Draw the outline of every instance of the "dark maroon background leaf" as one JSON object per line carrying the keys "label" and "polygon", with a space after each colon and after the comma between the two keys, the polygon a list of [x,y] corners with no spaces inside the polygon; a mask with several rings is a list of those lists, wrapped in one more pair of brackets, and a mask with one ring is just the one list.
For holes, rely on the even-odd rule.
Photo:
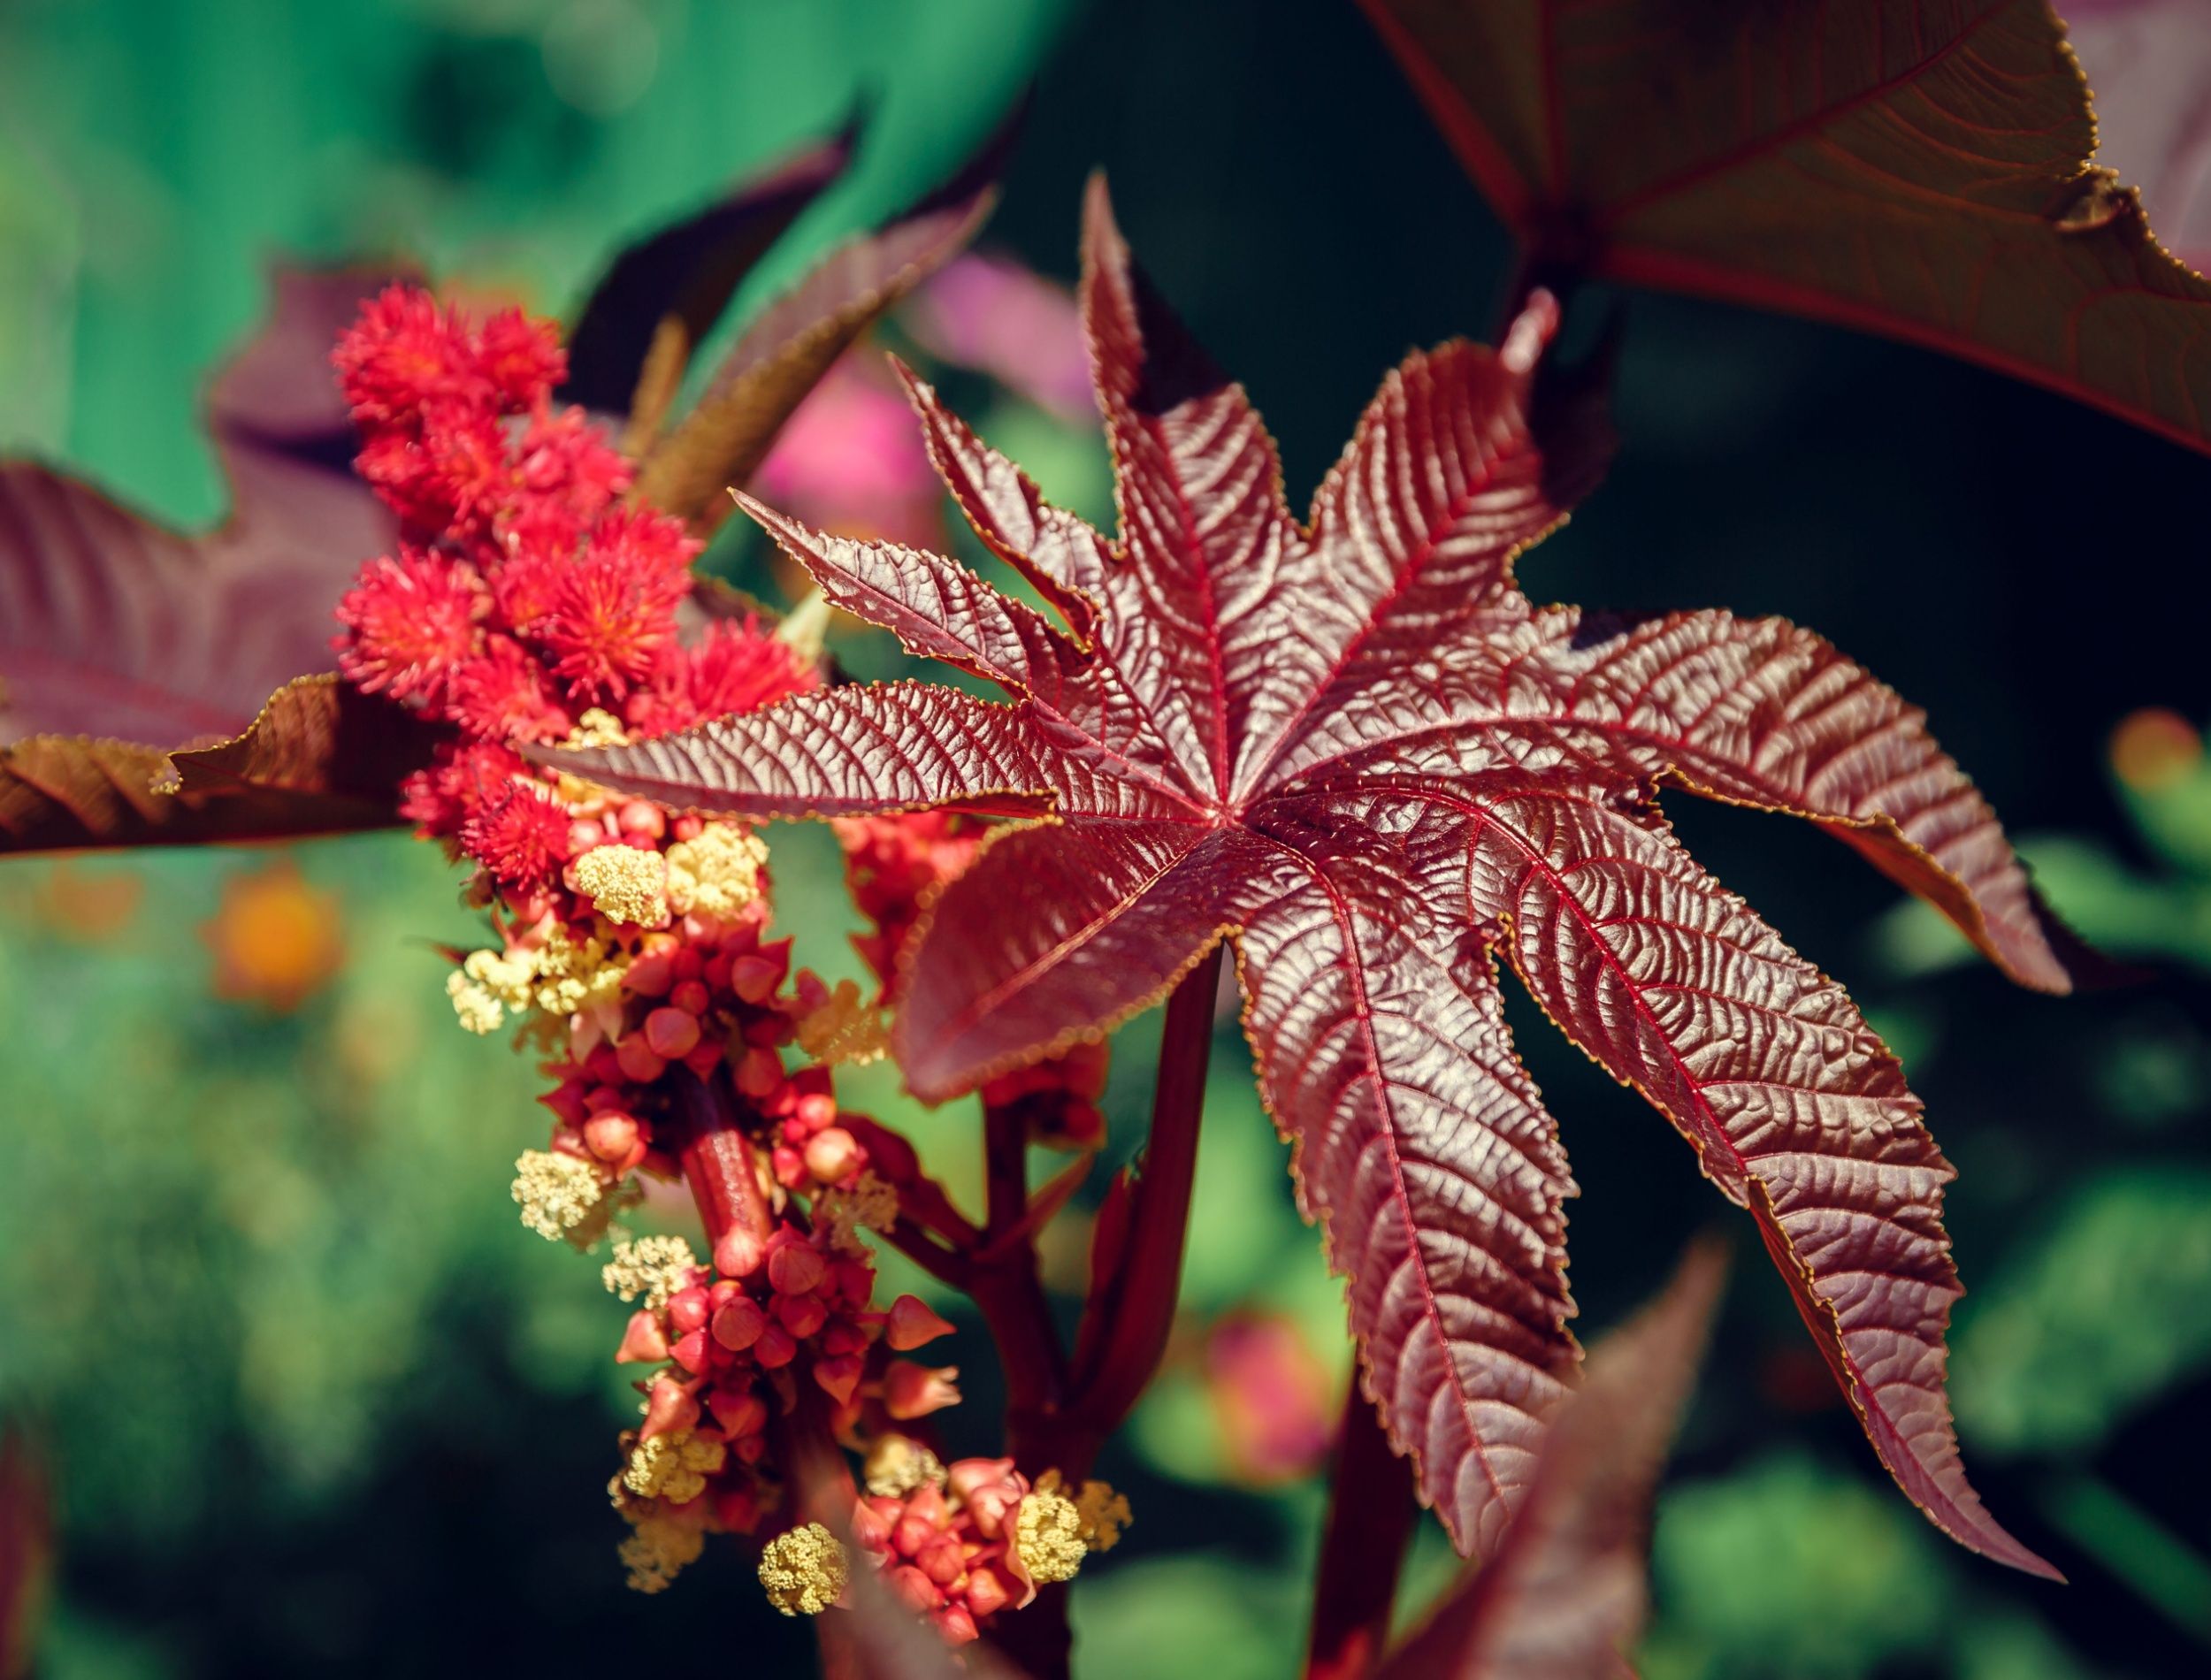
{"label": "dark maroon background leaf", "polygon": [[1725,1269],[1723,1249],[1709,1244],[1690,1250],[1663,1295],[1592,1352],[1586,1385],[1565,1409],[1544,1447],[1530,1496],[1488,1565],[1470,1569],[1422,1624],[1378,1667],[1376,1680],[1618,1680],[1648,1610],[1647,1554],[1650,1508],[1669,1443],[1690,1394]]}
{"label": "dark maroon background leaf", "polygon": [[855,120],[837,135],[738,182],[723,199],[624,249],[600,279],[577,320],[569,341],[569,376],[556,400],[610,414],[627,413],[655,336],[670,322],[681,334],[686,356],[719,319],[738,286],[807,206],[844,174],[853,157],[861,125]]}
{"label": "dark maroon background leaf", "polygon": [[1346,1273],[1366,1387],[1462,1551],[1491,1554],[1530,1486],[1545,1422],[1575,1378],[1561,1210],[1572,1187],[1553,1122],[1511,1048],[1495,968],[1508,958],[1560,1027],[1675,1121],[1724,1195],[1749,1210],[1878,1451],[1910,1495],[1961,1541],[2024,1569],[2047,1570],[1982,1512],[1960,1468],[1943,1387],[1947,1313],[1958,1291],[1939,1210],[1948,1177],[1895,1063],[1843,995],[1696,867],[1667,834],[1653,799],[1667,783],[1815,819],[1955,914],[2019,978],[2062,990],[2069,978],[1987,808],[1896,698],[1816,639],[1776,622],[1692,614],[1639,625],[1534,607],[1513,584],[1512,562],[1596,479],[1609,440],[1584,389],[1535,378],[1557,309],[1539,290],[1495,352],[1459,344],[1412,357],[1385,382],[1302,526],[1286,510],[1274,447],[1244,394],[1205,359],[1128,256],[1099,187],[1088,207],[1083,303],[1116,472],[1121,538],[1087,535],[915,388],[932,448],[977,529],[1061,602],[1072,636],[937,555],[830,538],[753,508],[836,603],[1006,690],[1003,706],[918,684],[830,691],[667,740],[559,760],[615,787],[671,803],[760,818],[952,804],[1003,812],[1048,800],[1044,819],[1003,833],[937,901],[897,986],[894,1048],[916,1094],[941,1099],[1155,1003],[1224,933],[1234,939],[1263,1096],[1292,1144],[1302,1202]]}

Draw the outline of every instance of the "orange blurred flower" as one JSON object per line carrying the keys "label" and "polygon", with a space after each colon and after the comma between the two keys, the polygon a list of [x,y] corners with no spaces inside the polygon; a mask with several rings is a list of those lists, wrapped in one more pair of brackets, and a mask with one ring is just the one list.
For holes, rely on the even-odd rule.
{"label": "orange blurred flower", "polygon": [[2202,758],[2202,740],[2192,722],[2168,708],[2148,707],[2133,712],[2121,721],[2112,734],[2109,752],[2114,772],[2123,784],[2137,792],[2156,792],[2184,779]]}
{"label": "orange blurred flower", "polygon": [[288,859],[236,874],[225,883],[219,910],[201,930],[216,958],[215,992],[226,999],[255,1001],[278,1012],[294,1009],[334,974],[343,959],[342,919],[336,895],[310,887]]}

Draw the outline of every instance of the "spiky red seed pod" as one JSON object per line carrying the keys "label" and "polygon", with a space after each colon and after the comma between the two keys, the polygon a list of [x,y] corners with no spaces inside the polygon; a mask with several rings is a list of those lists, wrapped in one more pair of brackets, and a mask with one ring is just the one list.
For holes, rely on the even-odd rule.
{"label": "spiky red seed pod", "polygon": [[475,340],[475,358],[480,373],[509,413],[526,412],[567,378],[567,357],[550,323],[532,323],[519,309],[509,308],[493,312],[484,323]]}
{"label": "spiky red seed pod", "polygon": [[566,813],[534,784],[515,783],[463,821],[460,834],[462,850],[486,867],[495,879],[509,889],[536,891],[554,883],[569,856],[569,821]]}
{"label": "spiky red seed pod", "polygon": [[396,556],[381,556],[363,568],[355,586],[341,598],[336,615],[345,631],[333,640],[345,676],[366,692],[387,692],[397,700],[419,700],[434,711],[444,703],[448,682],[460,666],[476,653],[480,636],[480,620],[489,600],[471,567],[427,550],[407,546]]}

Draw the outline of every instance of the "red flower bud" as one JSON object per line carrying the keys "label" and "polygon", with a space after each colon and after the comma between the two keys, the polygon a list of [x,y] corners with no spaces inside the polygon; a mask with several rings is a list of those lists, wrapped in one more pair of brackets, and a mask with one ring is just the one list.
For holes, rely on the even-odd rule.
{"label": "red flower bud", "polygon": [[708,1404],[720,1427],[733,1443],[760,1433],[768,1420],[768,1409],[764,1401],[748,1390],[732,1390],[716,1387],[709,1395]]}
{"label": "red flower bud", "polygon": [[700,980],[687,980],[675,986],[669,997],[669,1002],[672,1006],[696,1016],[704,1014],[709,1006],[711,996],[708,987]]}
{"label": "red flower bud", "polygon": [[679,1059],[690,1052],[700,1041],[698,1017],[680,1008],[664,1007],[654,1010],[644,1021],[644,1039],[654,1056],[669,1060]]}
{"label": "red flower bud", "polygon": [[583,1135],[586,1147],[601,1160],[612,1163],[624,1160],[639,1142],[639,1123],[629,1115],[618,1112],[606,1112],[592,1118],[583,1126]]}
{"label": "red flower bud", "polygon": [[622,806],[617,817],[618,827],[624,836],[642,836],[656,841],[666,832],[667,823],[665,814],[659,807],[646,801],[633,799]]}
{"label": "red flower bud", "polygon": [[817,1384],[841,1406],[850,1401],[862,1373],[864,1361],[858,1355],[850,1355],[831,1358],[818,1359],[814,1363],[813,1374]]}
{"label": "red flower bud", "polygon": [[715,1269],[725,1278],[742,1278],[750,1276],[760,1265],[764,1256],[764,1244],[753,1232],[733,1226],[717,1241],[714,1252]]}
{"label": "red flower bud", "polygon": [[884,1379],[884,1396],[886,1409],[893,1418],[904,1421],[920,1417],[958,1402],[960,1396],[953,1382],[958,1371],[953,1366],[933,1371],[908,1361],[893,1361],[886,1370]]}
{"label": "red flower bud", "polygon": [[967,1571],[960,1541],[950,1534],[939,1534],[915,1554],[914,1565],[941,1587],[951,1587]]}
{"label": "red flower bud", "polygon": [[967,1607],[977,1619],[985,1619],[1001,1610],[1017,1596],[1016,1589],[1001,1572],[985,1566],[970,1571],[966,1588]]}
{"label": "red flower bud", "polygon": [[797,1351],[797,1342],[786,1329],[771,1322],[763,1330],[752,1349],[756,1363],[765,1369],[777,1369],[791,1363]]}
{"label": "red flower bud", "polygon": [[804,1153],[805,1165],[815,1179],[826,1184],[838,1184],[857,1172],[864,1160],[858,1144],[850,1133],[833,1125],[817,1134],[807,1143]]}
{"label": "red flower bud", "polygon": [[719,1310],[712,1317],[712,1333],[715,1340],[732,1352],[740,1352],[752,1348],[758,1342],[769,1323],[767,1314],[749,1297],[739,1296]]}
{"label": "red flower bud", "polygon": [[674,1294],[668,1302],[668,1312],[670,1324],[680,1335],[704,1327],[710,1315],[710,1302],[707,1289],[692,1285]]}
{"label": "red flower bud", "polygon": [[934,1618],[939,1635],[949,1645],[956,1646],[973,1642],[980,1637],[975,1619],[965,1607],[958,1605],[948,1605]]}
{"label": "red flower bud", "polygon": [[913,1294],[902,1294],[892,1302],[886,1317],[885,1340],[891,1349],[899,1352],[909,1352],[952,1332],[954,1327]]}
{"label": "red flower bud", "polygon": [[708,1340],[704,1330],[694,1330],[681,1337],[672,1347],[673,1357],[688,1371],[698,1372],[705,1369],[708,1355]]}
{"label": "red flower bud", "polygon": [[616,1052],[621,1072],[625,1077],[641,1084],[648,1084],[657,1080],[665,1070],[666,1061],[653,1050],[642,1034],[631,1033],[623,1039]]}
{"label": "red flower bud", "polygon": [[913,1565],[902,1565],[888,1572],[886,1581],[892,1592],[917,1612],[930,1612],[940,1603],[941,1595],[935,1584]]}
{"label": "red flower bud", "polygon": [[616,1356],[617,1363],[659,1363],[669,1356],[669,1344],[655,1314],[639,1309],[630,1319],[620,1348]]}
{"label": "red flower bud", "polygon": [[774,1315],[793,1336],[803,1340],[818,1333],[828,1320],[829,1308],[818,1296],[809,1294],[777,1294],[773,1302]]}
{"label": "red flower bud", "polygon": [[808,1294],[820,1286],[827,1272],[822,1256],[808,1244],[798,1242],[778,1248],[767,1260],[769,1282],[778,1291],[789,1294]]}

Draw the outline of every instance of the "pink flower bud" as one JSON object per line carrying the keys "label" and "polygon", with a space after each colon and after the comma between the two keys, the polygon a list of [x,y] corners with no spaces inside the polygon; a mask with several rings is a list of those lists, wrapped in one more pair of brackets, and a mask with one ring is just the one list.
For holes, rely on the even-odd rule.
{"label": "pink flower bud", "polygon": [[891,1349],[899,1352],[912,1351],[943,1335],[952,1333],[954,1327],[913,1294],[902,1294],[892,1302],[886,1317],[885,1340]]}
{"label": "pink flower bud", "polygon": [[806,1183],[808,1176],[803,1154],[795,1148],[779,1144],[770,1151],[771,1170],[777,1182],[786,1188],[796,1188]]}
{"label": "pink flower bud", "polygon": [[654,1378],[648,1390],[646,1409],[639,1434],[646,1439],[665,1432],[678,1432],[696,1427],[701,1410],[689,1392],[672,1377],[665,1374]]}
{"label": "pink flower bud", "polygon": [[749,1297],[740,1296],[729,1302],[713,1315],[712,1333],[715,1340],[731,1352],[740,1352],[752,1348],[758,1342],[769,1323],[767,1314]]}
{"label": "pink flower bud", "polygon": [[594,1116],[583,1126],[583,1135],[586,1147],[601,1160],[611,1163],[624,1161],[639,1143],[638,1121],[625,1113],[608,1112]]}
{"label": "pink flower bud", "polygon": [[676,986],[670,993],[669,1002],[672,1006],[696,1016],[704,1014],[711,1004],[711,996],[707,986],[699,980],[687,980]]}
{"label": "pink flower bud", "polygon": [[821,1331],[828,1319],[829,1309],[818,1297],[811,1294],[779,1294],[774,1299],[773,1310],[776,1317],[792,1335],[802,1340],[812,1337]]}
{"label": "pink flower bud", "polygon": [[655,1315],[640,1309],[631,1317],[620,1348],[616,1356],[617,1363],[660,1363],[669,1356],[669,1344]]}
{"label": "pink flower bud", "polygon": [[616,1051],[622,1074],[640,1084],[648,1084],[659,1079],[665,1068],[665,1060],[653,1050],[642,1034],[631,1033],[624,1038]]}
{"label": "pink flower bud", "polygon": [[805,1165],[815,1179],[826,1184],[838,1184],[858,1170],[863,1160],[859,1146],[850,1133],[833,1125],[819,1133],[807,1143],[804,1153]]}
{"label": "pink flower bud", "polygon": [[693,1330],[681,1337],[674,1345],[671,1351],[675,1359],[687,1371],[697,1372],[704,1370],[708,1360],[708,1339],[704,1330]]}
{"label": "pink flower bud", "polygon": [[749,1277],[760,1265],[764,1256],[764,1246],[761,1239],[749,1230],[733,1226],[716,1242],[714,1252],[715,1270],[727,1279]]}
{"label": "pink flower bud", "polygon": [[952,1494],[964,1502],[971,1498],[977,1490],[990,1485],[1008,1480],[1014,1475],[1015,1460],[1006,1458],[972,1458],[955,1461],[947,1467],[946,1485]]}
{"label": "pink flower bud", "polygon": [[748,1390],[733,1390],[717,1387],[709,1394],[708,1404],[722,1431],[734,1442],[759,1433],[763,1429],[768,1419],[768,1409],[764,1401]]}
{"label": "pink flower bud", "polygon": [[861,1375],[864,1363],[859,1355],[844,1355],[839,1357],[818,1359],[814,1363],[813,1374],[817,1384],[841,1406],[849,1403]]}
{"label": "pink flower bud", "polygon": [[707,1289],[694,1285],[675,1293],[668,1302],[668,1312],[670,1324],[680,1335],[705,1326],[710,1315],[710,1302]]}
{"label": "pink flower bud", "polygon": [[694,814],[685,814],[676,818],[671,826],[670,831],[677,841],[689,841],[697,839],[705,828],[704,820]]}
{"label": "pink flower bud", "polygon": [[756,1004],[765,1002],[783,979],[785,966],[758,956],[738,958],[731,966],[730,988],[746,1003]]}
{"label": "pink flower bud", "polygon": [[914,1565],[941,1587],[949,1587],[966,1572],[964,1557],[960,1540],[949,1534],[940,1534],[926,1545],[914,1556]]}
{"label": "pink flower bud", "polygon": [[917,1569],[909,1564],[900,1566],[890,1571],[885,1578],[891,1591],[917,1612],[930,1612],[941,1602],[941,1594],[934,1583]]}
{"label": "pink flower bud", "polygon": [[590,820],[578,819],[570,823],[568,838],[569,853],[572,857],[580,857],[606,842],[608,836],[602,824]]}
{"label": "pink flower bud", "polygon": [[910,1511],[899,1519],[893,1528],[891,1538],[892,1549],[901,1556],[913,1557],[937,1537],[938,1531],[929,1520]]}
{"label": "pink flower bud", "polygon": [[679,1059],[695,1048],[700,1039],[698,1017],[680,1008],[664,1007],[654,1010],[644,1021],[645,1041],[654,1056],[669,1060]]}
{"label": "pink flower bud", "polygon": [[770,1283],[778,1291],[789,1294],[809,1294],[820,1285],[827,1273],[822,1256],[807,1243],[796,1242],[779,1248],[768,1257],[768,1271]]}
{"label": "pink flower bud", "polygon": [[773,1050],[757,1047],[747,1051],[737,1065],[734,1077],[738,1092],[756,1102],[763,1101],[781,1086],[784,1077],[781,1061]]}
{"label": "pink flower bud", "polygon": [[965,1607],[958,1605],[946,1605],[934,1618],[940,1637],[949,1645],[954,1647],[975,1641],[980,1636],[975,1619]]}
{"label": "pink flower bud", "polygon": [[986,1619],[1006,1607],[1016,1595],[1015,1587],[997,1569],[985,1567],[970,1571],[966,1590],[968,1607],[976,1619]]}
{"label": "pink flower bud", "polygon": [[868,1344],[868,1337],[861,1327],[848,1321],[841,1320],[827,1326],[819,1336],[819,1348],[823,1355],[830,1356],[863,1352]]}
{"label": "pink flower bud", "polygon": [[890,1416],[902,1422],[915,1419],[959,1402],[960,1395],[953,1380],[958,1375],[955,1366],[931,1370],[909,1361],[891,1361],[884,1378],[884,1399]]}
{"label": "pink flower bud", "polygon": [[621,807],[617,818],[619,829],[624,836],[640,835],[655,841],[666,833],[667,824],[665,814],[659,807],[646,801],[631,799]]}
{"label": "pink flower bud", "polygon": [[684,1065],[702,1080],[709,1078],[723,1058],[724,1051],[722,1043],[711,1038],[702,1037],[698,1044],[681,1059]]}
{"label": "pink flower bud", "polygon": [[765,1455],[768,1448],[768,1441],[765,1434],[756,1433],[738,1440],[732,1448],[740,1462],[748,1465],[759,1463]]}
{"label": "pink flower bud", "polygon": [[797,1351],[797,1342],[788,1331],[771,1322],[766,1325],[752,1349],[756,1363],[765,1369],[777,1369],[791,1363]]}
{"label": "pink flower bud", "polygon": [[868,1551],[879,1553],[888,1549],[893,1524],[899,1508],[898,1501],[871,1495],[857,1501],[852,1523],[852,1533],[855,1543]]}

